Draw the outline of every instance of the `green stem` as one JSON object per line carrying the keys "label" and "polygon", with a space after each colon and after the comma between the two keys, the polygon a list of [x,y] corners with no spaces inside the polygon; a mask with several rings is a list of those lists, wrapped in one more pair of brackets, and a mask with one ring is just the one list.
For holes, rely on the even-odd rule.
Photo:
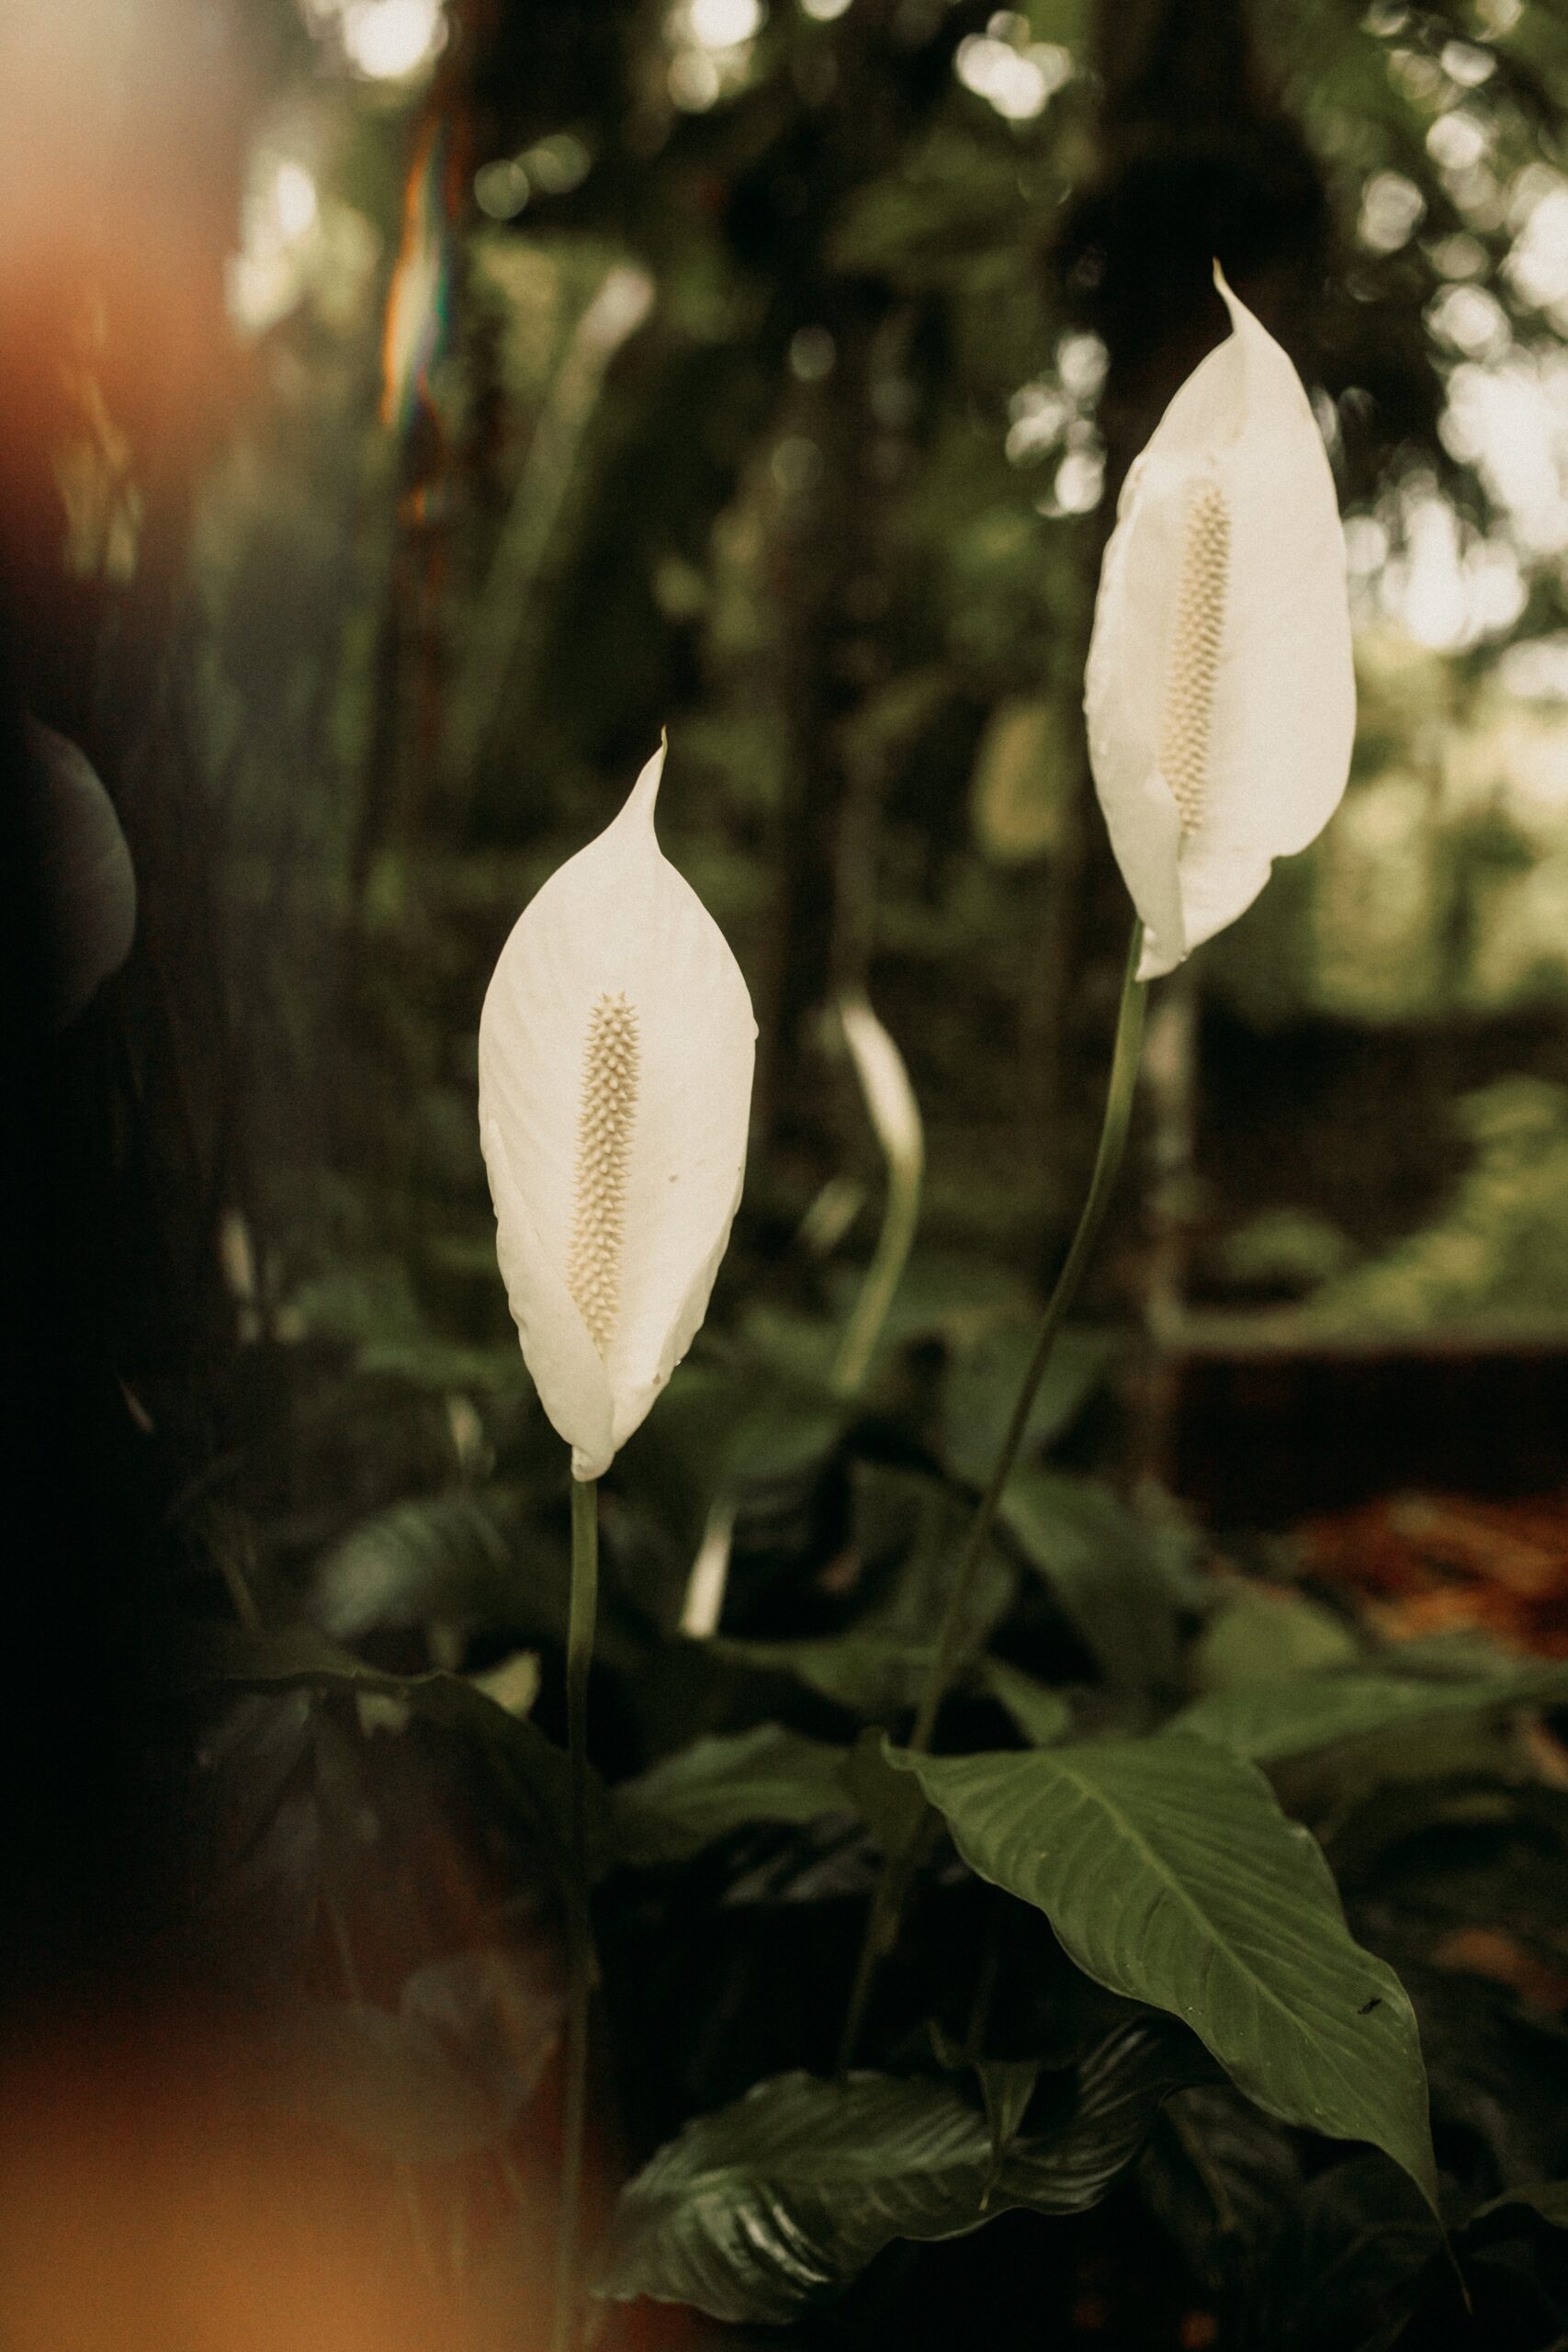
{"label": "green stem", "polygon": [[554,2334],[554,2352],[571,2352],[576,2339],[579,2300],[578,2253],[585,2130],[589,2017],[593,1965],[587,1864],[587,1772],[586,1711],[597,1601],[598,1552],[596,1482],[573,1480],[571,1487],[571,1577],[567,1661],[570,1792],[570,1796],[568,1915],[570,1983],[567,2065]]}
{"label": "green stem", "polygon": [[[1089,1193],[1071,1245],[1045,1311],[1033,1353],[1020,1389],[996,1463],[971,1526],[948,1596],[908,1744],[914,1753],[927,1753],[960,1658],[976,1579],[1032,1410],[1061,1329],[1104,1221],[1122,1159],[1131,1121],[1142,1041],[1146,989],[1135,978],[1143,944],[1143,925],[1134,922],[1123,978],[1104,1118]],[[919,1849],[919,1834],[887,1854],[872,1902],[840,2049],[840,2065],[852,2059],[880,1962],[893,1945]]]}

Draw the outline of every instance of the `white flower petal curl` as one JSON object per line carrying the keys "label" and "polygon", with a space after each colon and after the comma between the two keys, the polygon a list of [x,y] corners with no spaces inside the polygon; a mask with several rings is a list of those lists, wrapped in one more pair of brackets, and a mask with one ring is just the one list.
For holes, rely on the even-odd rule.
{"label": "white flower petal curl", "polygon": [[552,1424],[572,1446],[575,1476],[597,1477],[644,1417],[700,1327],[741,1193],[756,1028],[741,972],[716,923],[656,845],[653,811],[663,763],[662,747],[644,769],[617,819],[545,884],[520,918],[501,955],[486,998],[479,1035],[480,1125],[498,1224],[498,1251],[525,1360]]}
{"label": "white flower petal curl", "polygon": [[1289,357],[1215,271],[1234,330],[1181,386],[1125,483],[1102,571],[1085,684],[1091,765],[1115,853],[1146,933],[1140,978],[1160,977],[1243,911],[1265,887],[1274,857],[1305,848],[1332,814],[1345,789],[1356,718],[1343,537],[1331,471],[1304,388]]}

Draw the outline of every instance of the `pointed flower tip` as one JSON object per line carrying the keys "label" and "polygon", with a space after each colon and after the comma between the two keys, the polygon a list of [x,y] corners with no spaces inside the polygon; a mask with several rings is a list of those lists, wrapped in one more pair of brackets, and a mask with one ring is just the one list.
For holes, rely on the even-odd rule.
{"label": "pointed flower tip", "polygon": [[1213,281],[1226,308],[1233,334],[1240,335],[1247,325],[1256,326],[1259,324],[1254,314],[1231,286],[1219,258],[1213,258]]}
{"label": "pointed flower tip", "polygon": [[668,744],[667,731],[661,730],[659,747],[641,769],[623,810],[623,818],[641,819],[652,831],[656,802],[666,758]]}

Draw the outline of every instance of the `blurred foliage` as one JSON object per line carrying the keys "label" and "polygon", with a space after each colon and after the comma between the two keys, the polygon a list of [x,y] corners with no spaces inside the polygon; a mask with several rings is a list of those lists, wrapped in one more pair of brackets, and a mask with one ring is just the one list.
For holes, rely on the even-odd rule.
{"label": "blurred foliage", "polygon": [[1406,1239],[1383,1258],[1326,1284],[1312,1300],[1314,1317],[1393,1330],[1424,1330],[1447,1319],[1540,1318],[1554,1328],[1568,1304],[1568,1091],[1535,1079],[1506,1080],[1464,1099],[1460,1108],[1473,1156],[1472,1167],[1450,1204],[1432,1226]]}

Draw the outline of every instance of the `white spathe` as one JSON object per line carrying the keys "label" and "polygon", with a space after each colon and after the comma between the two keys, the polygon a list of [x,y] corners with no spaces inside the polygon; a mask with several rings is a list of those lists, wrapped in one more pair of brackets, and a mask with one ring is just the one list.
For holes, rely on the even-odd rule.
{"label": "white spathe", "polygon": [[517,922],[501,955],[484,1002],[479,1042],[480,1134],[498,1224],[498,1255],[525,1358],[550,1421],[572,1448],[573,1474],[582,1481],[599,1476],[646,1415],[701,1324],[741,1193],[757,1027],[741,972],[717,925],[656,844],[653,812],[665,755],[661,745],[613,823],[544,884]]}
{"label": "white spathe", "polygon": [[901,1052],[862,991],[841,995],[838,1005],[843,1032],[873,1126],[894,1177],[905,1182],[920,1182],[924,1163],[923,1123]]}
{"label": "white spathe", "polygon": [[1303,850],[1320,831],[1344,794],[1355,727],[1355,694],[1343,536],[1327,455],[1302,381],[1287,355],[1228,287],[1216,265],[1215,278],[1234,330],[1183,383],[1127,478],[1103,564],[1085,681],[1090,763],[1116,856],[1146,933],[1139,978],[1163,976],[1250,905],[1267,882],[1274,857]]}

